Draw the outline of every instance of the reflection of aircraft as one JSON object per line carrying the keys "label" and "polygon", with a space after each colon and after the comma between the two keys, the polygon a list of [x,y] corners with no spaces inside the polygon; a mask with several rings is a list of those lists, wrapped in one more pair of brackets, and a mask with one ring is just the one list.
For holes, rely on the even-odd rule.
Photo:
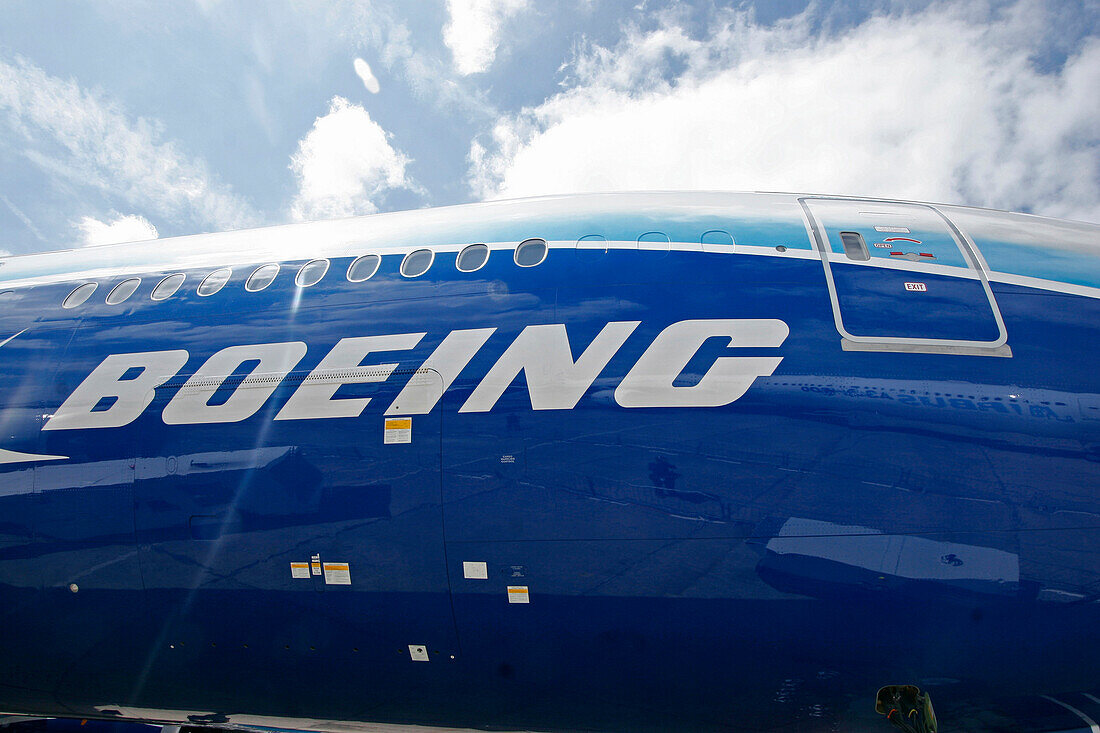
{"label": "reflection of aircraft", "polygon": [[[790,517],[765,545],[766,555],[756,569],[772,586],[791,592],[840,597],[861,591],[921,594],[961,592],[1015,597],[1021,590],[1018,555],[993,548],[905,535],[891,535],[876,529]],[[800,592],[799,585],[803,580],[806,586]]]}
{"label": "reflection of aircraft", "polygon": [[[266,727],[344,731],[380,725],[587,730],[833,730],[887,725],[873,713],[879,687],[910,684],[931,695],[945,729],[1057,730],[1081,727],[1100,686],[1100,380],[1095,369],[1100,318],[1100,229],[1089,225],[957,207],[794,195],[669,193],[550,197],[8,258],[0,270],[0,710],[25,716],[147,722],[218,729]],[[919,247],[916,259],[892,255],[884,241]],[[879,699],[923,700],[905,686]]]}

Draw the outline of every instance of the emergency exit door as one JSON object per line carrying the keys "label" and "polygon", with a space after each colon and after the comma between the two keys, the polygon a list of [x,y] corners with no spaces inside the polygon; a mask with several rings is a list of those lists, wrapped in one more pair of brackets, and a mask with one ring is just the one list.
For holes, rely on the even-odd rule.
{"label": "emergency exit door", "polygon": [[931,206],[846,199],[807,198],[801,200],[814,230],[827,277],[836,325],[848,348],[871,347],[924,351],[996,349],[1006,343],[1006,331],[992,292],[973,250],[946,218]]}

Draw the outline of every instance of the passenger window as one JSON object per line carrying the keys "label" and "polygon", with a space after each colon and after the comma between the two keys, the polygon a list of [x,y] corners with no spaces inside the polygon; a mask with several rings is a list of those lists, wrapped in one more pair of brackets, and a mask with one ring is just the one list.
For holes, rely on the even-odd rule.
{"label": "passenger window", "polygon": [[466,272],[472,272],[478,270],[486,264],[489,256],[489,248],[484,244],[475,244],[465,247],[459,254],[456,261],[456,266],[459,271]]}
{"label": "passenger window", "polygon": [[870,254],[862,235],[857,232],[839,232],[846,256],[850,259],[860,261],[865,261],[870,259]]}
{"label": "passenger window", "polygon": [[403,276],[410,278],[417,277],[428,271],[433,263],[434,257],[434,251],[427,249],[419,249],[408,254],[404,259],[399,270]]}
{"label": "passenger window", "polygon": [[523,241],[517,248],[514,257],[516,264],[522,267],[531,267],[539,265],[546,259],[548,252],[548,247],[545,240],[538,238],[534,238]]}
{"label": "passenger window", "polygon": [[329,267],[329,261],[325,259],[317,259],[309,262],[302,266],[295,279],[296,285],[303,288],[312,286],[319,282],[325,275]]}
{"label": "passenger window", "polygon": [[381,259],[379,255],[373,254],[367,254],[359,257],[352,262],[347,271],[347,279],[351,282],[361,282],[369,279],[374,276],[379,268]]}
{"label": "passenger window", "polygon": [[128,299],[136,290],[139,286],[141,281],[139,278],[132,278],[124,281],[115,286],[107,296],[106,301],[106,305],[116,305],[121,303]]}
{"label": "passenger window", "polygon": [[162,301],[172,296],[181,286],[185,279],[185,275],[181,273],[176,273],[163,278],[154,288],[150,296],[153,301]]}
{"label": "passenger window", "polygon": [[62,304],[63,308],[69,309],[77,307],[85,303],[92,294],[97,289],[97,284],[92,282],[82,284],[73,290],[64,300]]}
{"label": "passenger window", "polygon": [[221,290],[229,280],[232,274],[232,270],[228,268],[223,268],[210,273],[200,284],[197,289],[197,295],[204,297],[210,296]]}
{"label": "passenger window", "polygon": [[703,233],[700,239],[701,244],[705,245],[716,245],[719,247],[734,247],[734,242],[733,237],[727,232],[723,230],[710,230]]}
{"label": "passenger window", "polygon": [[607,239],[602,235],[595,234],[582,236],[577,242],[576,249],[586,249],[599,250],[604,252],[608,252],[608,244]]}
{"label": "passenger window", "polygon": [[267,287],[274,281],[280,270],[280,266],[274,263],[270,263],[259,267],[250,274],[245,284],[245,289],[249,292],[257,292],[261,291]]}

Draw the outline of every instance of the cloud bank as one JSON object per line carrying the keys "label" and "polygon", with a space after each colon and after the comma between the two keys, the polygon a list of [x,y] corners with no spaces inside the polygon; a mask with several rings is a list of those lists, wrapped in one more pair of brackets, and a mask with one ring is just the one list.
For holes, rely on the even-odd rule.
{"label": "cloud bank", "polygon": [[504,24],[508,19],[527,7],[527,0],[447,0],[449,20],[443,30],[444,43],[451,49],[456,70],[463,75],[485,72],[494,61]]}
{"label": "cloud bank", "polygon": [[1047,20],[1040,6],[1021,3],[1000,13],[939,5],[918,13],[873,17],[844,34],[816,34],[805,14],[776,26],[760,27],[746,13],[730,12],[704,38],[695,38],[667,15],[655,30],[632,29],[616,47],[585,46],[574,59],[563,91],[500,122],[470,148],[470,184],[477,195],[488,198],[621,189],[695,189],[778,190],[877,196],[966,203],[1100,222],[1100,42],[1091,38],[1055,72],[1041,72],[1032,61]]}
{"label": "cloud bank", "polygon": [[102,221],[90,216],[83,217],[76,225],[83,235],[83,246],[92,246],[140,241],[158,238],[158,230],[148,221],[139,215],[119,215],[109,221]]}
{"label": "cloud bank", "polygon": [[239,228],[257,223],[259,218],[246,201],[216,179],[204,162],[185,155],[174,142],[164,140],[164,131],[157,122],[143,118],[132,119],[102,94],[82,89],[75,81],[56,78],[24,59],[18,57],[11,63],[0,60],[0,116],[6,117],[12,138],[29,161],[73,186],[89,186],[106,195],[174,221],[190,219],[215,229]]}
{"label": "cloud bank", "polygon": [[391,146],[388,135],[363,107],[337,96],[332,99],[327,113],[316,119],[311,129],[299,143],[297,151],[292,157],[290,167],[298,179],[299,191],[291,206],[291,213],[294,220],[326,219],[373,213],[378,210],[376,200],[387,191],[395,189],[417,189],[407,174],[408,157]]}

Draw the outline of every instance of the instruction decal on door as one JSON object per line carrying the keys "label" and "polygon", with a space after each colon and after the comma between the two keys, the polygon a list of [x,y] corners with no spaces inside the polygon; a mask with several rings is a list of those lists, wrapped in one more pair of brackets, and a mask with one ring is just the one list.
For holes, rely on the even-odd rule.
{"label": "instruction decal on door", "polygon": [[323,564],[324,572],[324,577],[326,585],[351,585],[350,568],[349,563],[334,563],[326,562]]}
{"label": "instruction decal on door", "polygon": [[411,435],[412,421],[412,417],[399,417],[395,418],[385,418],[384,435],[384,444],[391,444],[412,443]]}

